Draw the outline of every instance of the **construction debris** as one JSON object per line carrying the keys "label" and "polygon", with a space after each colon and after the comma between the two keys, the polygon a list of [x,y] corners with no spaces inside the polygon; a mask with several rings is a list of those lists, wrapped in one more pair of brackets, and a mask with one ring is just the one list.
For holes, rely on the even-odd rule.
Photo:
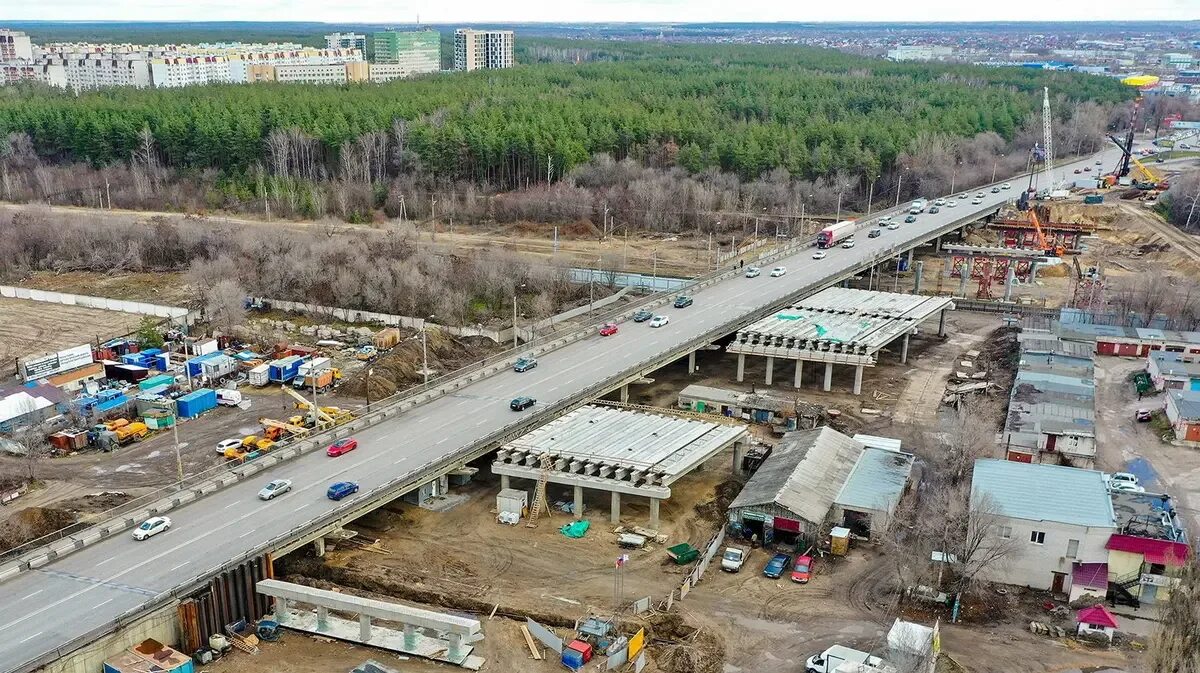
{"label": "construction debris", "polygon": [[526,642],[531,654],[532,658],[539,661],[543,659],[543,655],[536,645],[532,636],[525,624],[521,624],[519,628]]}

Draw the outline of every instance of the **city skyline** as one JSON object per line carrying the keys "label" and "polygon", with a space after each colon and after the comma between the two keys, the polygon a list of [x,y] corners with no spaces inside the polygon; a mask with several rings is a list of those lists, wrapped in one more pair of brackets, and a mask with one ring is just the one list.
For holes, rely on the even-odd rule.
{"label": "city skyline", "polygon": [[[371,22],[426,23],[564,22],[583,23],[624,22],[782,22],[923,22],[936,23],[969,22],[1078,21],[1084,11],[1088,22],[1128,20],[1128,11],[1124,6],[1075,3],[1048,4],[1027,0],[987,6],[943,0],[926,0],[920,3],[906,4],[869,0],[850,9],[840,5],[784,6],[771,0],[748,0],[737,4],[712,0],[606,0],[577,3],[561,3],[548,0],[524,0],[503,5],[473,0],[450,4],[417,2],[381,7],[377,3],[354,0],[333,6],[313,0],[293,0],[259,8],[243,3],[220,0],[193,3],[171,2],[148,4],[132,0],[115,0],[105,5],[103,16],[95,15],[96,5],[78,0],[57,0],[50,2],[11,7],[8,21],[275,21],[282,15],[335,24]],[[1138,21],[1186,21],[1200,19],[1200,6],[1187,0],[1153,0],[1138,6]]]}

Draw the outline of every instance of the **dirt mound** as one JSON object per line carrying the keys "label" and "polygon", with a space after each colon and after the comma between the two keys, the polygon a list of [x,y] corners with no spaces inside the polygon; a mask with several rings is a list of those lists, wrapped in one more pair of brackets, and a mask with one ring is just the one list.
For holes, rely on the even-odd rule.
{"label": "dirt mound", "polygon": [[659,668],[668,673],[718,673],[724,669],[725,649],[724,640],[714,633],[689,626],[680,613],[674,612],[652,613],[646,620],[646,640],[661,644],[655,650],[655,661]]}
{"label": "dirt mound", "polygon": [[98,513],[113,509],[131,500],[133,496],[127,493],[119,491],[107,491],[98,493],[89,494],[73,499],[58,503],[59,508],[76,515],[82,515]]}
{"label": "dirt mound", "polygon": [[718,484],[715,489],[715,499],[696,504],[694,508],[698,517],[708,521],[723,522],[730,504],[740,491],[743,485],[741,481],[735,479],[731,479]]}
{"label": "dirt mound", "polygon": [[[424,381],[422,370],[425,355],[420,339],[408,337],[371,364],[370,389],[368,396],[366,367],[342,386],[340,393],[356,397],[379,400]],[[501,346],[484,337],[459,338],[431,328],[426,334],[426,347],[431,377],[454,371],[501,349]]]}
{"label": "dirt mound", "polygon": [[70,512],[55,508],[29,507],[15,513],[0,523],[0,551],[5,551],[76,523],[76,517]]}

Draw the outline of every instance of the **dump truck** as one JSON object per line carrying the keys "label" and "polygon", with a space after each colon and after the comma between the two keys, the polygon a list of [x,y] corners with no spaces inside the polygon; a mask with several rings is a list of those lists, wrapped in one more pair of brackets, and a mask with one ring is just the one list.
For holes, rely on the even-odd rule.
{"label": "dump truck", "polygon": [[307,374],[303,376],[297,376],[293,382],[293,387],[297,389],[311,390],[314,386],[314,377],[316,387],[319,392],[323,393],[330,389],[341,377],[340,369],[326,369],[315,374]]}

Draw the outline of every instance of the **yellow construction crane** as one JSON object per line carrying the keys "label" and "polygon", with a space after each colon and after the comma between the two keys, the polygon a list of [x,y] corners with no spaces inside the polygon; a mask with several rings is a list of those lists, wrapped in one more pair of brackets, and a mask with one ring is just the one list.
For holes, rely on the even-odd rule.
{"label": "yellow construction crane", "polygon": [[324,411],[319,407],[315,407],[312,403],[296,392],[290,386],[284,385],[281,387],[284,392],[296,399],[297,403],[297,408],[305,410],[311,410],[313,414],[312,419],[314,426],[323,429],[328,427],[332,427],[338,423],[334,417]]}
{"label": "yellow construction crane", "polygon": [[1157,174],[1154,170],[1147,166],[1137,158],[1131,156],[1131,160],[1144,178],[1147,184],[1142,185],[1150,189],[1164,190],[1170,186],[1163,177]]}
{"label": "yellow construction crane", "polygon": [[259,419],[259,423],[266,428],[272,428],[277,430],[289,432],[301,437],[309,434],[310,430],[302,426],[278,421],[264,417]]}

